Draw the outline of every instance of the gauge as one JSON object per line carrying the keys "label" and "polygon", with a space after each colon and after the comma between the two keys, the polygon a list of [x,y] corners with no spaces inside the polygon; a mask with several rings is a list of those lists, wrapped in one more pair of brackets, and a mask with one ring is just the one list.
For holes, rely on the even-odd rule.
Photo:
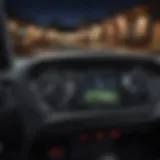
{"label": "gauge", "polygon": [[123,74],[122,81],[123,87],[127,89],[129,92],[137,94],[137,93],[141,93],[145,91],[146,91],[147,84],[148,78],[145,72],[146,71],[144,71],[140,69],[136,70],[134,70],[131,72],[124,75]]}
{"label": "gauge", "polygon": [[145,71],[140,68],[137,68],[132,71],[127,73],[125,73],[122,77],[122,86],[125,92],[126,97],[125,100],[126,101],[128,96],[128,101],[130,101],[130,103],[134,103],[145,102],[148,97],[148,77]]}
{"label": "gauge", "polygon": [[62,71],[57,72],[53,71],[55,72],[47,72],[42,74],[36,81],[36,90],[38,91],[38,95],[40,95],[40,98],[43,98],[44,102],[51,106],[58,108],[65,108],[69,103],[75,95],[76,89],[77,89],[76,78],[76,74],[75,74],[71,72],[60,72]]}
{"label": "gauge", "polygon": [[55,72],[46,72],[42,74],[37,78],[35,84],[36,82],[36,89],[38,93],[39,96],[40,94],[40,98],[43,98],[45,102],[46,102],[50,105],[55,106],[57,106],[58,103],[62,93],[61,92],[61,84],[63,83],[63,79],[61,77],[59,73]]}

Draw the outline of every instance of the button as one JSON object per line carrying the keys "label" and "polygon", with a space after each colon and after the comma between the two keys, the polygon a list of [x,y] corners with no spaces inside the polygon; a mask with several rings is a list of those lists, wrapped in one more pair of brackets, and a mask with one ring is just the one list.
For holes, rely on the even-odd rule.
{"label": "button", "polygon": [[97,132],[96,135],[96,139],[99,141],[104,140],[105,136],[105,133],[103,132]]}
{"label": "button", "polygon": [[80,142],[87,142],[88,140],[88,134],[81,134],[79,138]]}
{"label": "button", "polygon": [[49,149],[48,153],[48,157],[52,159],[60,159],[64,157],[65,149],[62,147],[54,147],[50,149]]}

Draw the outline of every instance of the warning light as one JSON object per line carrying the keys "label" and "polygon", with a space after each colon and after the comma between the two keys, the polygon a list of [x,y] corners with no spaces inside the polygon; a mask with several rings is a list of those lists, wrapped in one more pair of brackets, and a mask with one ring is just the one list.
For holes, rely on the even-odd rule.
{"label": "warning light", "polygon": [[88,134],[81,134],[79,138],[79,139],[81,142],[85,142],[88,141]]}
{"label": "warning light", "polygon": [[102,140],[103,140],[105,136],[104,132],[97,132],[96,135],[96,139],[101,141]]}
{"label": "warning light", "polygon": [[115,130],[111,130],[109,134],[112,138],[117,139],[120,137],[120,132],[118,130],[114,129]]}
{"label": "warning light", "polygon": [[64,149],[63,147],[55,147],[50,149],[49,148],[48,155],[49,157],[54,159],[58,159],[63,157],[64,155],[65,150]]}

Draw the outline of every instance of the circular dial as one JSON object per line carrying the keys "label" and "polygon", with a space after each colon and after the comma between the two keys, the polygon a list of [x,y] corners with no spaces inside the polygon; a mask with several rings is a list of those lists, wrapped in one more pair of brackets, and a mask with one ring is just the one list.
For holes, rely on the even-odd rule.
{"label": "circular dial", "polygon": [[58,103],[58,97],[61,97],[61,90],[60,88],[62,81],[61,77],[55,72],[46,72],[44,73],[38,78],[36,82],[38,93],[39,93],[41,97],[42,95],[41,99],[42,97],[46,103],[47,102],[50,105],[56,106]]}
{"label": "circular dial", "polygon": [[51,106],[56,107],[61,107],[61,106],[65,107],[74,96],[75,95],[76,87],[76,81],[74,75],[67,72],[66,73],[53,71],[43,73],[37,80],[36,83],[36,87],[38,91],[38,93],[41,97],[39,98],[43,98],[45,102]]}
{"label": "circular dial", "polygon": [[140,69],[137,69],[133,70],[133,71],[129,73],[124,75],[122,78],[122,83],[125,88],[131,93],[135,93],[135,94],[144,92],[145,91],[146,91],[147,86],[147,82],[148,78],[145,72],[146,71],[144,71]]}
{"label": "circular dial", "polygon": [[[129,99],[130,102],[130,99],[130,98],[134,101],[135,102],[133,103],[138,102],[146,100],[148,97],[148,77],[145,71],[139,68],[138,68],[128,73],[123,75],[122,78],[122,84],[124,91],[125,92],[127,97],[130,97]],[[131,102],[132,104],[133,102]]]}

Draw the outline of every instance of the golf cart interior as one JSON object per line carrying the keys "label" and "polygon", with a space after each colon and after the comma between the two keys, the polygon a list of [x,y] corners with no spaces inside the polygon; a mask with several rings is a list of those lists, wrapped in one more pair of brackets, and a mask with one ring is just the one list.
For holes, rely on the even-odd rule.
{"label": "golf cart interior", "polygon": [[[1,1],[0,6],[0,96],[0,158],[4,160],[80,160],[156,160],[160,160],[160,74],[160,60],[158,55],[152,55],[148,53],[140,54],[145,51],[140,48],[137,55],[137,48],[132,47],[138,43],[138,46],[150,43],[149,38],[145,43],[141,40],[135,42],[135,39],[130,41],[132,52],[122,50],[119,48],[120,53],[113,49],[114,42],[110,38],[110,48],[106,49],[103,42],[100,49],[96,49],[92,46],[99,46],[94,39],[90,42],[88,37],[78,37],[89,32],[85,30],[74,29],[74,33],[68,27],[63,33],[59,33],[59,40],[55,35],[46,43],[50,51],[43,49],[44,53],[51,52],[55,54],[36,55],[31,57],[17,57],[14,52],[13,45],[18,46],[23,40],[18,38],[16,42],[11,38],[7,23],[4,6]],[[53,51],[51,43],[54,36],[54,42],[58,47]],[[34,40],[35,44],[43,44],[36,40],[41,37],[37,35]],[[26,50],[26,46],[30,47],[31,43],[27,42],[21,49]],[[76,47],[79,42],[81,49],[72,47],[73,41]],[[34,51],[39,53],[41,49],[34,46]],[[42,39],[46,41],[44,34]],[[122,37],[119,37],[118,43]]]}

